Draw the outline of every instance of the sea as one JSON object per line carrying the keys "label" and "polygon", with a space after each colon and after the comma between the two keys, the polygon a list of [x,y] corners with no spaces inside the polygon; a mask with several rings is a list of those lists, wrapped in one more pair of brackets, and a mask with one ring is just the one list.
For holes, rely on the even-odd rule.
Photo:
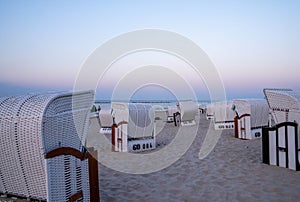
{"label": "sea", "polygon": [[[166,109],[169,107],[174,107],[177,105],[178,101],[176,100],[131,100],[130,103],[138,103],[149,104],[153,106],[157,106],[161,108]],[[94,104],[97,109],[100,105],[101,109],[111,110],[111,101],[109,100],[95,100]],[[203,106],[204,107],[211,102],[207,100],[199,100],[195,102],[197,102],[199,106]],[[126,102],[124,101],[115,101],[118,102]]]}

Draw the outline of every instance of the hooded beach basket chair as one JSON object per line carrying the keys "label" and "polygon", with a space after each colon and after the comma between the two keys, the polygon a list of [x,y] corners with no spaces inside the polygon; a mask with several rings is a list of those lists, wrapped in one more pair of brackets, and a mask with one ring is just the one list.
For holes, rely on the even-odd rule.
{"label": "hooded beach basket chair", "polygon": [[234,119],[235,131],[235,136],[236,138],[245,139],[249,139],[260,138],[262,135],[262,128],[268,126],[269,109],[266,100],[260,99],[242,99],[238,100],[233,100],[233,109],[236,113],[236,115]]}
{"label": "hooded beach basket chair", "polygon": [[89,115],[94,99],[94,91],[75,92],[39,94],[0,98],[0,193],[9,194],[38,200],[57,201],[90,201],[93,197],[97,202],[99,198],[97,164],[89,151],[84,148],[89,122]]}
{"label": "hooded beach basket chair", "polygon": [[183,126],[192,126],[196,125],[196,123],[195,118],[198,113],[198,107],[196,103],[192,101],[188,100],[186,101],[182,101],[178,102],[177,106],[178,108],[178,112],[174,114],[175,127],[180,125]]}
{"label": "hooded beach basket chair", "polygon": [[300,92],[289,89],[264,89],[264,93],[266,97],[272,117],[272,125],[263,129],[262,148],[263,162],[267,164],[274,165],[300,171],[300,160],[299,135],[300,109]]}
{"label": "hooded beach basket chair", "polygon": [[231,109],[232,103],[232,101],[219,101],[221,102],[216,102],[211,105],[210,114],[212,113],[213,115],[214,129],[216,130],[233,129],[234,127],[234,113]]}
{"label": "hooded beach basket chair", "polygon": [[138,152],[155,149],[156,145],[155,136],[156,136],[154,120],[155,114],[154,110],[150,104],[134,103],[129,103],[113,102],[112,107],[114,120],[114,124],[112,128],[112,144],[114,148],[114,151],[125,152]]}
{"label": "hooded beach basket chair", "polygon": [[111,114],[111,110],[109,109],[101,109],[99,112],[99,118],[100,124],[101,128],[100,126],[100,131],[98,131],[102,134],[111,134],[112,131],[111,128],[113,124],[113,119]]}

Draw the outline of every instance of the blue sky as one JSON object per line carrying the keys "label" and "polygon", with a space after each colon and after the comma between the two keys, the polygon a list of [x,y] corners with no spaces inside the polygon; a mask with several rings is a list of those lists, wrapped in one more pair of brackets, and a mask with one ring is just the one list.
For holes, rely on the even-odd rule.
{"label": "blue sky", "polygon": [[[95,49],[108,40],[118,35],[135,30],[149,28],[161,29],[175,32],[189,38],[205,51],[217,68],[222,78],[228,98],[263,97],[262,89],[266,87],[299,88],[300,46],[300,1],[183,1],[162,1],[156,0],[150,1],[10,1],[1,0],[0,7],[0,96],[17,94],[34,91],[53,90],[71,90],[82,65],[87,58]],[[197,89],[197,81],[190,80],[199,99],[207,99],[207,93],[202,87]],[[110,97],[111,86],[104,86],[97,95],[97,99],[106,99]],[[139,92],[134,95],[143,97],[143,93]]]}

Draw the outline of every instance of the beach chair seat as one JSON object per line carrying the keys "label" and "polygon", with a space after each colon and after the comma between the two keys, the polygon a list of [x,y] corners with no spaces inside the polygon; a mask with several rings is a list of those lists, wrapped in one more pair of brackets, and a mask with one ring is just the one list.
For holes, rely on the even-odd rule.
{"label": "beach chair seat", "polygon": [[192,101],[180,101],[178,104],[178,108],[180,115],[180,122],[181,126],[191,126],[196,125],[196,123],[195,118],[198,113],[198,107],[196,103]]}

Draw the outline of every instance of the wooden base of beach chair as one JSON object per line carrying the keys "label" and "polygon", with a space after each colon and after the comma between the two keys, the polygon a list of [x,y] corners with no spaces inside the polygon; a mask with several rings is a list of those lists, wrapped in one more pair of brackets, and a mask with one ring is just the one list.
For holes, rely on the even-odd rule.
{"label": "wooden base of beach chair", "polygon": [[281,167],[287,168],[298,171],[300,170],[299,158],[298,131],[298,124],[293,122],[285,122],[278,124],[273,127],[269,128],[263,128],[262,139],[262,158],[264,163]]}

